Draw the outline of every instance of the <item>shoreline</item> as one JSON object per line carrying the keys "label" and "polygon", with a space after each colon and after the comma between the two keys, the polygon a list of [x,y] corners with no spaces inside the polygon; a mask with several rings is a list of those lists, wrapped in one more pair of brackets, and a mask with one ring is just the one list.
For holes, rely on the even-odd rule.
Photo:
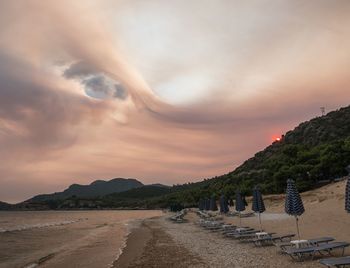
{"label": "shoreline", "polygon": [[[79,212],[63,212],[45,213],[41,212],[29,213],[10,212],[2,215],[1,228],[9,229],[12,223],[16,221],[16,225],[24,227],[8,232],[0,232],[0,267],[48,267],[52,268],[67,267],[111,267],[116,259],[120,256],[125,245],[128,234],[137,223],[143,219],[163,215],[158,211],[146,211],[142,212],[132,211],[121,211],[117,212],[111,211],[83,211]],[[57,222],[69,222],[73,222],[69,224],[57,224]],[[86,220],[78,220],[82,218]]]}
{"label": "shoreline", "polygon": [[190,252],[187,248],[176,242],[168,232],[163,224],[166,217],[162,216],[142,220],[139,226],[133,228],[127,238],[126,245],[122,253],[112,266],[114,268],[138,268],[161,267],[174,267],[175,264],[177,268],[196,267],[208,267],[199,256]]}
{"label": "shoreline", "polygon": [[120,253],[114,261],[111,267],[115,268],[116,267],[128,267],[135,259],[139,259],[146,245],[151,238],[151,233],[149,229],[145,225],[145,220],[137,221],[139,222],[134,221],[129,224],[132,224],[124,238],[124,246],[119,249]]}

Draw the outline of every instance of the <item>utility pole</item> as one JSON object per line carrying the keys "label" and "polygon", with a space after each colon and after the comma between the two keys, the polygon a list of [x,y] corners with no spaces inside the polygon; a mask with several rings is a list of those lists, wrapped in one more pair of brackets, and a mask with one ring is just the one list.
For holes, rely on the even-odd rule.
{"label": "utility pole", "polygon": [[323,117],[325,114],[325,107],[320,107],[321,113]]}

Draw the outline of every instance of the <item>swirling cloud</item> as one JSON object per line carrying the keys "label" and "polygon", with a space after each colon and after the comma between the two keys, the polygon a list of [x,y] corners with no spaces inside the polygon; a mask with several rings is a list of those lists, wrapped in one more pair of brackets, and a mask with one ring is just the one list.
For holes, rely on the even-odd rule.
{"label": "swirling cloud", "polygon": [[320,105],[328,110],[349,104],[350,31],[350,2],[341,0],[295,1],[171,1],[56,1],[0,1],[0,200],[16,201],[25,199],[37,193],[59,190],[74,182],[87,183],[96,178],[136,177],[145,182],[180,183],[221,174],[231,170],[258,150],[269,144],[273,135],[283,133],[302,121],[318,115]]}

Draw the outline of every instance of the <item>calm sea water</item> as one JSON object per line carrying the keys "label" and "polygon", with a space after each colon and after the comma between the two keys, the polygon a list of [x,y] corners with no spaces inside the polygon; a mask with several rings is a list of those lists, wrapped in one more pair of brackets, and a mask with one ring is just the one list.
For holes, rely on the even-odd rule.
{"label": "calm sea water", "polygon": [[37,267],[40,263],[40,267],[109,267],[120,254],[121,250],[124,246],[129,227],[138,220],[161,215],[162,211],[48,211],[24,212],[0,212],[0,267],[8,268],[15,267]]}

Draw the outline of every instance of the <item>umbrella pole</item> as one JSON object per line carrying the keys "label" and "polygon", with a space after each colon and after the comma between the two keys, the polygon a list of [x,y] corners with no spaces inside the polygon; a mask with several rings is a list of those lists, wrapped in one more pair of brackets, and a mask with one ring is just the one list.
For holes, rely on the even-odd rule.
{"label": "umbrella pole", "polygon": [[260,229],[261,233],[263,231],[262,227],[261,218],[261,214],[259,211],[258,215],[259,217]]}
{"label": "umbrella pole", "polygon": [[298,240],[300,240],[299,224],[298,223],[299,220],[297,216],[295,216],[296,221],[296,225],[297,229]]}
{"label": "umbrella pole", "polygon": [[239,210],[239,215],[240,227],[241,229],[241,212]]}

